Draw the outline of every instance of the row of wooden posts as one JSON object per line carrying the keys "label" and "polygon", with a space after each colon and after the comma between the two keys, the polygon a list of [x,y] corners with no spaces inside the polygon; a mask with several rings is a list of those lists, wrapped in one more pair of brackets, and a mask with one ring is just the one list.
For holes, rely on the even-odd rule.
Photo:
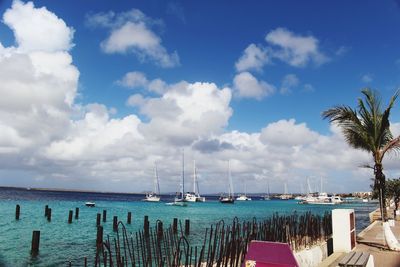
{"label": "row of wooden posts", "polygon": [[[101,216],[104,223],[107,219],[107,211],[103,210],[102,214],[97,212],[96,221],[97,231],[96,246],[99,247],[103,242],[103,226],[101,226]],[[40,237],[40,231],[34,230],[32,235],[31,254],[33,255],[37,255],[39,251]],[[145,236],[149,236],[150,230],[150,225],[147,214],[144,218],[143,228]],[[51,222],[51,217],[52,209],[46,204],[44,214],[48,221]],[[190,220],[186,218],[184,231],[185,235],[190,235]],[[178,218],[173,218],[172,231],[176,234],[178,230]],[[116,232],[118,231],[118,217],[113,215],[113,231]],[[20,219],[21,206],[17,203],[16,208],[15,216],[16,220]],[[163,233],[163,224],[161,221],[157,221],[157,228],[158,232],[161,236]],[[132,212],[127,212],[127,224],[131,224],[132,220]],[[68,217],[68,223],[71,224],[73,216],[73,210],[69,210]],[[75,209],[75,219],[79,219],[79,209],[77,206]]]}

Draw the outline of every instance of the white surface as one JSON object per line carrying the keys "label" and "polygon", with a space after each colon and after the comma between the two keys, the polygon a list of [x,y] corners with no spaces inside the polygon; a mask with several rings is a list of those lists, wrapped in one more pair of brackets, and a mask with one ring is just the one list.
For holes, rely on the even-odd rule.
{"label": "white surface", "polygon": [[[332,212],[332,223],[333,251],[336,252],[346,252],[346,253],[351,251],[351,243],[350,220],[350,214],[355,212],[353,209],[333,209]],[[355,231],[355,228],[352,230]]]}
{"label": "white surface", "polygon": [[400,244],[398,241],[390,228],[390,224],[388,222],[384,222],[383,224],[384,234],[385,239],[388,246],[389,246],[390,250],[396,251],[400,251]]}

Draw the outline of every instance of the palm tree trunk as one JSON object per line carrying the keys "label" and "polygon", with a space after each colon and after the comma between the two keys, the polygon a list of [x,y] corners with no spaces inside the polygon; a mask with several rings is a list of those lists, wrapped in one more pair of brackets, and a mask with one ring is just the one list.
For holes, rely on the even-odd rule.
{"label": "palm tree trunk", "polygon": [[383,172],[382,164],[378,163],[376,163],[374,169],[375,179],[377,183],[379,194],[379,199],[381,214],[382,221],[387,221],[386,201],[385,200],[385,176]]}

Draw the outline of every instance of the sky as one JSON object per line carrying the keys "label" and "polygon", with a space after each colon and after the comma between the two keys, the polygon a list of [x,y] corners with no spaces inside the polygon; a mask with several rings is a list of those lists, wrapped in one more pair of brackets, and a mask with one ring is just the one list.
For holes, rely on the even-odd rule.
{"label": "sky", "polygon": [[[162,192],[176,192],[179,188],[182,170],[182,150],[185,154],[186,186],[190,188],[195,159],[201,193],[216,193],[228,191],[227,167],[230,162],[234,190],[241,193],[246,185],[248,192],[265,193],[269,182],[272,192],[283,192],[285,182],[290,192],[305,192],[307,177],[313,189],[320,190],[320,180],[325,191],[338,192],[369,191],[372,177],[371,170],[359,167],[372,162],[370,154],[348,147],[338,127],[321,118],[321,113],[332,106],[345,104],[355,108],[362,89],[367,87],[379,90],[385,104],[400,86],[400,3],[394,0],[376,1],[177,1],[108,1],[104,0],[68,1],[0,1],[0,185],[124,192],[143,192],[153,189],[154,166],[157,165]],[[399,157],[393,153],[383,161],[387,178],[400,177]],[[391,115],[391,128],[394,135],[400,134],[400,111],[397,103]]]}

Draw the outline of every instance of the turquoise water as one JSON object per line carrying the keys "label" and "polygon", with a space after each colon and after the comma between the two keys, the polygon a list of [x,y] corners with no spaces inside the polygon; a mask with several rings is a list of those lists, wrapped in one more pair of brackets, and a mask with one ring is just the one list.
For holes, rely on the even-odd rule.
{"label": "turquoise water", "polygon": [[[28,191],[22,190],[0,189],[0,266],[65,266],[68,261],[72,262],[74,266],[83,266],[83,257],[88,257],[88,262],[92,264],[95,251],[96,229],[96,214],[107,209],[107,222],[102,224],[104,228],[104,234],[112,236],[112,222],[113,216],[118,216],[118,219],[125,223],[128,211],[132,212],[132,225],[125,224],[129,232],[134,232],[142,228],[144,215],[149,216],[150,226],[154,227],[158,219],[163,221],[165,229],[170,225],[175,217],[181,220],[184,226],[184,219],[190,219],[190,242],[194,244],[202,240],[206,228],[222,219],[229,224],[235,216],[242,220],[251,220],[254,216],[259,220],[268,217],[274,213],[287,214],[294,212],[302,213],[310,210],[314,213],[319,214],[332,209],[332,206],[324,206],[300,205],[293,201],[287,201],[273,200],[269,201],[255,200],[247,202],[237,202],[233,205],[220,204],[216,199],[202,203],[193,203],[186,207],[166,206],[165,202],[155,203],[140,202],[142,196],[123,194],[109,194],[87,193]],[[368,213],[376,208],[376,204],[355,203],[339,205],[334,208],[352,208],[356,210],[357,230],[359,231],[368,224]],[[30,255],[32,230],[40,230],[41,234],[39,255],[33,259]],[[80,209],[79,219],[68,224],[68,212],[76,207]],[[44,215],[44,208],[47,204],[52,210],[52,221],[48,222]],[[19,222],[15,220],[15,207],[17,203],[21,206],[21,213]],[[96,201],[96,207],[90,208],[84,206],[85,201]]]}

